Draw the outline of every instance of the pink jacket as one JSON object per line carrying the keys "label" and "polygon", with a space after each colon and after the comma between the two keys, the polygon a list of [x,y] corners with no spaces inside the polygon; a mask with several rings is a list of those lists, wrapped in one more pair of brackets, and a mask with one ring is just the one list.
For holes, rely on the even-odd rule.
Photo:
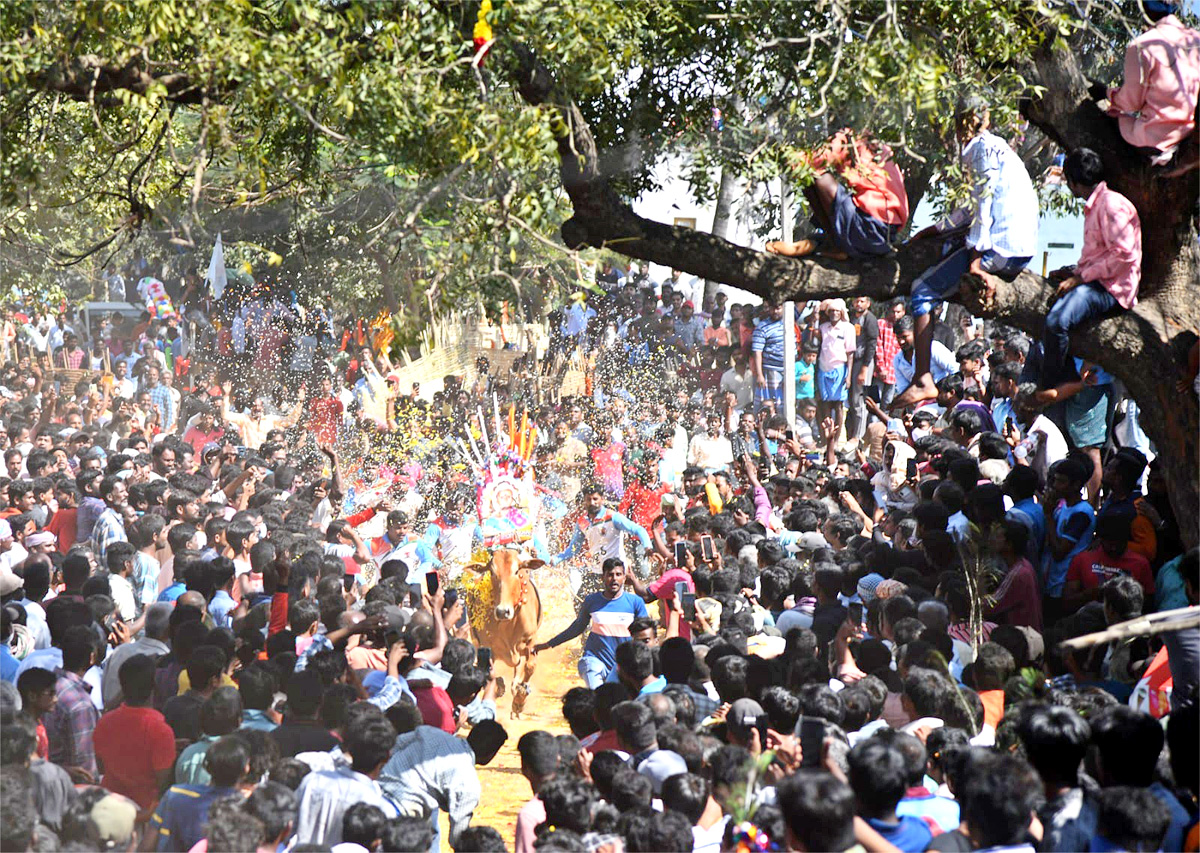
{"label": "pink jacket", "polygon": [[1122,136],[1133,146],[1166,150],[1176,145],[1194,131],[1197,100],[1200,96],[1200,32],[1187,28],[1172,14],[1160,20],[1155,26],[1132,41],[1126,49],[1123,86],[1109,90],[1110,114],[1117,116]]}
{"label": "pink jacket", "polygon": [[1142,248],[1140,222],[1138,214],[1132,203],[1124,196],[1108,188],[1106,182],[1100,182],[1095,188],[1084,205],[1084,224],[1083,245],[1075,274],[1084,282],[1099,281],[1124,309],[1130,309],[1135,305],[1140,279]]}

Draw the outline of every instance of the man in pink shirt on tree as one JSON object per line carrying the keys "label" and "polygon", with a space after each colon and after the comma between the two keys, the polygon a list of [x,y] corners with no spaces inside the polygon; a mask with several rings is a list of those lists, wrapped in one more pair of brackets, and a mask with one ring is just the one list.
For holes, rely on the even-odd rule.
{"label": "man in pink shirt on tree", "polygon": [[[846,128],[835,134],[827,144],[807,157],[807,164],[820,174],[804,191],[816,222],[831,243],[821,249],[823,255],[835,259],[857,258],[889,254],[896,232],[906,223],[909,213],[907,196],[902,173],[892,159],[892,151],[887,145]],[[812,255],[819,247],[815,241],[806,239],[794,242],[772,241],[765,246],[767,252],[794,257]]]}
{"label": "man in pink shirt on tree", "polygon": [[1109,114],[1117,118],[1122,136],[1131,145],[1144,151],[1156,166],[1164,166],[1170,163],[1179,144],[1194,131],[1197,103],[1200,96],[1200,32],[1184,26],[1175,15],[1176,4],[1157,0],[1143,0],[1142,9],[1155,26],[1132,41],[1127,47],[1124,63],[1124,80],[1122,86],[1109,88],[1096,83],[1091,89],[1093,97],[1110,101]]}
{"label": "man in pink shirt on tree", "polygon": [[1069,267],[1053,272],[1050,279],[1060,281],[1053,305],[1046,318],[1043,340],[1044,356],[1040,387],[1051,388],[1073,377],[1068,356],[1069,333],[1080,325],[1118,309],[1128,310],[1134,307],[1140,281],[1142,250],[1140,220],[1134,205],[1124,196],[1108,188],[1104,178],[1104,167],[1098,154],[1090,149],[1078,148],[1067,155],[1063,168],[1067,186],[1075,197],[1085,199],[1083,244],[1080,257],[1073,270]]}

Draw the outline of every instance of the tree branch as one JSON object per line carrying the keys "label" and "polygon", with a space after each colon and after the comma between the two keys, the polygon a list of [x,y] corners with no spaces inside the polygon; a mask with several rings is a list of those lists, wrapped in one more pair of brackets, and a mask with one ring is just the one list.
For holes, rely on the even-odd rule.
{"label": "tree branch", "polygon": [[155,75],[138,65],[136,58],[122,66],[106,62],[98,56],[88,54],[72,58],[50,66],[30,78],[32,86],[59,93],[78,101],[87,102],[93,91],[98,94],[119,90],[126,90],[144,96],[153,86],[160,85],[166,89],[166,99],[174,103],[197,104],[202,103],[207,91],[184,72],[173,72]]}

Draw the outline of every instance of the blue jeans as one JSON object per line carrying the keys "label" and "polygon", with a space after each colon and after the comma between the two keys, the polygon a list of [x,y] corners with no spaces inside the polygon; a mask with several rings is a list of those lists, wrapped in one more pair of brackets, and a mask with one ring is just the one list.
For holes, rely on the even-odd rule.
{"label": "blue jeans", "polygon": [[1046,318],[1043,339],[1043,360],[1040,387],[1051,388],[1069,378],[1068,361],[1069,331],[1092,319],[1099,317],[1111,311],[1120,304],[1099,282],[1081,283],[1070,290],[1052,306]]}
{"label": "blue jeans", "polygon": [[581,678],[589,689],[596,689],[605,682],[609,673],[607,668],[601,660],[588,653],[584,653],[578,662],[577,669]]}
{"label": "blue jeans", "polygon": [[[911,294],[912,312],[914,317],[929,313],[937,304],[958,291],[959,282],[969,269],[973,250],[968,246],[954,251],[937,264],[922,273],[914,283]],[[981,256],[981,266],[983,270],[1006,280],[1012,280],[1024,269],[1032,258],[1028,257],[1007,258],[988,249]]]}

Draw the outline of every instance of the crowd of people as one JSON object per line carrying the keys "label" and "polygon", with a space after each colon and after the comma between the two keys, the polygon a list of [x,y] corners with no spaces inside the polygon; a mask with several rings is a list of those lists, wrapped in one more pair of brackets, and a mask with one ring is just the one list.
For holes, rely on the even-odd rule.
{"label": "crowd of people", "polygon": [[[7,850],[312,851],[738,851],[1197,850],[1199,627],[1122,631],[1131,618],[1200,604],[1200,557],[1168,500],[1168,477],[1138,423],[1138,409],[1112,375],[1067,354],[1068,330],[1105,311],[1128,309],[1137,297],[1141,229],[1131,205],[1105,185],[1099,157],[1084,148],[1065,157],[1067,187],[1086,202],[1081,262],[1066,272],[1043,340],[952,313],[943,302],[969,270],[988,288],[1018,275],[1033,254],[1038,202],[1020,160],[989,130],[986,104],[967,98],[957,113],[965,164],[978,178],[974,206],[917,236],[947,240],[945,259],[915,282],[911,301],[829,300],[795,308],[796,341],[786,341],[783,303],[756,303],[674,273],[667,282],[610,265],[552,316],[550,348],[494,374],[487,359],[428,398],[402,385],[377,328],[269,283],[240,284],[215,301],[196,276],[160,273],[172,310],[88,320],[23,299],[5,307],[0,378],[0,847]],[[496,705],[506,689],[459,593],[463,570],[489,545],[466,446],[488,445],[487,416],[511,408],[529,418],[538,499],[525,549],[541,559],[535,582],[568,584],[576,605],[559,634],[538,636],[534,654],[565,645],[581,678],[560,700],[566,732],[528,730],[515,744],[528,791],[511,834],[472,819],[483,795],[478,775],[509,739]],[[799,257],[819,250],[852,259],[885,253],[909,215],[901,176],[884,146],[846,130],[810,159],[822,173],[808,193],[818,236],[768,249]],[[538,398],[570,362],[585,364],[584,393]],[[796,350],[795,400],[784,400],[785,347]],[[105,279],[115,300],[150,264]]]}

